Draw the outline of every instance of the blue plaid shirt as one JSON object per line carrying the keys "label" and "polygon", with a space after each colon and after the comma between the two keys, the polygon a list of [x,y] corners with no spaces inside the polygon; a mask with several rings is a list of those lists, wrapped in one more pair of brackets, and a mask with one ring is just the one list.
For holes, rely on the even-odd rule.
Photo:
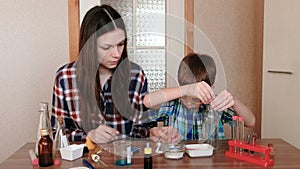
{"label": "blue plaid shirt", "polygon": [[[57,71],[54,85],[53,89],[52,112],[51,122],[54,132],[57,125],[56,117],[60,116],[64,117],[65,127],[70,141],[84,141],[86,137],[86,134],[80,124],[80,111],[79,107],[80,103],[79,96],[79,90],[77,85],[76,62],[72,62],[67,64],[63,66]],[[128,135],[132,132],[133,121],[121,116],[114,107],[111,90],[111,85],[112,77],[106,81],[103,87],[103,91],[100,95],[104,105],[104,114],[113,121],[107,121],[106,124],[120,131],[120,133]],[[136,64],[131,62],[130,78],[130,82],[128,92],[128,97],[133,108],[140,112],[143,112],[147,110],[142,101],[144,97],[147,93],[148,87],[146,78],[144,72],[141,67]],[[139,123],[141,122],[137,122],[141,117],[139,116],[138,118],[134,118],[135,122]],[[114,119],[110,117],[118,117]],[[124,82],[120,82],[121,85]]]}
{"label": "blue plaid shirt", "polygon": [[[206,105],[200,105],[198,110],[193,110],[187,109],[185,105],[179,100],[181,99],[176,99],[161,105],[159,111],[157,112],[152,111],[150,115],[150,118],[154,121],[162,121],[164,122],[164,126],[168,126],[169,120],[170,122],[169,118],[172,114],[174,119],[171,120],[173,126],[178,129],[181,135],[183,140],[193,140],[198,139],[199,135],[201,135],[202,131],[201,127],[202,123],[203,114],[206,110]],[[232,124],[232,116],[236,113],[231,109],[229,109],[229,111],[218,112],[220,120],[219,122],[218,133],[219,139],[225,139],[224,129],[223,128],[223,124],[226,123]]]}

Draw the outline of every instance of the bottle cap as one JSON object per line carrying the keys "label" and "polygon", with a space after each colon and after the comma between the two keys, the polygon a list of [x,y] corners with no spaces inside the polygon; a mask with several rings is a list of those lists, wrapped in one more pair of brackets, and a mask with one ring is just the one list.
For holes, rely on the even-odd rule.
{"label": "bottle cap", "polygon": [[239,117],[239,121],[244,121],[244,118],[243,117]]}
{"label": "bottle cap", "polygon": [[146,147],[144,149],[144,154],[152,154],[152,148],[151,148],[149,143],[146,143]]}
{"label": "bottle cap", "polygon": [[41,135],[44,136],[49,135],[49,129],[41,129],[40,132]]}

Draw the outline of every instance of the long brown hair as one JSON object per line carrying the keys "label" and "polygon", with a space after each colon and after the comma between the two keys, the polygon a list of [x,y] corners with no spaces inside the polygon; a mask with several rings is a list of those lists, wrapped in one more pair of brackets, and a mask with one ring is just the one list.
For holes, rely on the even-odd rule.
{"label": "long brown hair", "polygon": [[112,31],[116,29],[122,29],[125,35],[124,48],[122,53],[121,58],[116,68],[111,70],[113,74],[120,63],[127,58],[127,35],[124,22],[120,14],[114,9],[108,5],[102,5],[100,6],[96,6],[90,9],[86,14],[82,22],[80,30],[80,35],[79,46],[80,52],[76,65],[77,66],[78,86],[80,99],[80,103],[79,108],[80,112],[81,124],[86,132],[97,127],[103,118],[103,105],[102,100],[100,94],[102,91],[99,75],[99,58],[97,54],[97,38],[102,35],[108,32]]}

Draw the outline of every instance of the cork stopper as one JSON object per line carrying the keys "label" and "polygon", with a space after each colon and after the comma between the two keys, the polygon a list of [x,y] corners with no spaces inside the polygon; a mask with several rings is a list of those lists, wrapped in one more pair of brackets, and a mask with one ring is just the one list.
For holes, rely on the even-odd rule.
{"label": "cork stopper", "polygon": [[60,125],[63,125],[64,124],[64,120],[62,116],[58,116],[60,117],[57,117],[57,120]]}
{"label": "cork stopper", "polygon": [[163,127],[164,126],[164,122],[162,121],[158,121],[157,123],[157,127]]}
{"label": "cork stopper", "polygon": [[46,102],[40,102],[40,110],[42,110],[43,112],[43,110],[47,111],[48,109],[48,105],[50,105]]}

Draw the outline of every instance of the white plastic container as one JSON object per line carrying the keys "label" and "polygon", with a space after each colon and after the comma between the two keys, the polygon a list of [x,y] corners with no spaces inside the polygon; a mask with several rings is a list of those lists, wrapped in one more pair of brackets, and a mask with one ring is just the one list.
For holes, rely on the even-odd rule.
{"label": "white plastic container", "polygon": [[207,144],[189,144],[185,146],[186,153],[191,157],[199,157],[212,156],[213,154],[213,149],[214,149],[211,145]]}
{"label": "white plastic container", "polygon": [[70,145],[66,147],[60,149],[61,157],[63,159],[72,161],[81,157],[82,157],[83,153],[84,145],[80,145],[72,144],[74,145]]}

